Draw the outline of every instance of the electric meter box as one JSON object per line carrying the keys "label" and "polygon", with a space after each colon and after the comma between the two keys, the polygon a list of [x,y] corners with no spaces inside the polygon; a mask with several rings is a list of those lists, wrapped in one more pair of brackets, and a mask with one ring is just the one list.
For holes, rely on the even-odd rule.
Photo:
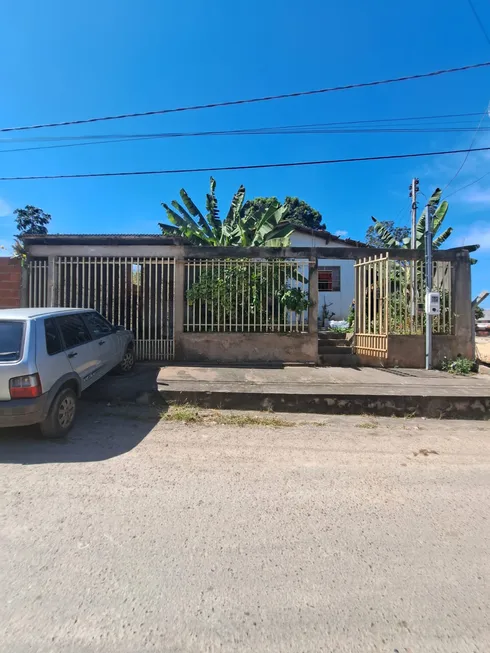
{"label": "electric meter box", "polygon": [[425,298],[425,310],[426,314],[431,315],[440,315],[440,294],[437,292],[427,292]]}

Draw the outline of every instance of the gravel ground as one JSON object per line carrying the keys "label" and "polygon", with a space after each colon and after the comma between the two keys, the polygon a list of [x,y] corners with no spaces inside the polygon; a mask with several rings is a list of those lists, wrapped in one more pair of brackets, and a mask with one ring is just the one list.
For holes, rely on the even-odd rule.
{"label": "gravel ground", "polygon": [[0,650],[12,652],[137,653],[151,651],[302,652],[470,653],[490,651],[489,601],[490,423],[387,419],[360,417],[279,416],[292,422],[291,427],[220,425],[208,414],[205,423],[159,422],[152,410],[85,405],[67,442],[44,442],[33,438],[33,432],[0,431],[0,590]]}

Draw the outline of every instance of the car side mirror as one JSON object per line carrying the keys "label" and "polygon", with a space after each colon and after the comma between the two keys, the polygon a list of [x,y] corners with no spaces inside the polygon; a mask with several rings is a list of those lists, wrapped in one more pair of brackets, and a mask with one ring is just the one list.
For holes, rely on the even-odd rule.
{"label": "car side mirror", "polygon": [[114,332],[126,330],[124,326],[120,325],[118,325],[113,327]]}

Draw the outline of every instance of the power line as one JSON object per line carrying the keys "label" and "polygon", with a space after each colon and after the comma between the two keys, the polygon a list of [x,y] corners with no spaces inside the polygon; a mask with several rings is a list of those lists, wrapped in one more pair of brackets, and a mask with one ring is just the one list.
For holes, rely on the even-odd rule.
{"label": "power line", "polygon": [[477,183],[489,175],[490,175],[490,171],[489,171],[485,173],[485,174],[469,183],[466,184],[445,196],[444,199],[446,199],[469,187]]}
{"label": "power line", "polygon": [[476,129],[468,150],[467,151],[465,156],[460,166],[454,175],[446,185],[443,190],[443,194],[447,189],[459,175],[465,165],[471,151],[475,143],[482,124],[483,120],[485,116],[488,112],[488,104],[481,116],[479,123]]}
{"label": "power line", "polygon": [[490,45],[490,38],[480,18],[472,1],[473,0],[468,0],[468,3],[480,28],[488,44]]}
{"label": "power line", "polygon": [[354,84],[304,91],[237,100],[165,109],[134,113],[130,113],[76,120],[16,127],[1,128],[0,132],[24,131],[28,130],[84,124],[106,121],[190,111],[257,103],[303,96],[309,96],[347,90],[370,87],[427,78],[490,66],[490,61],[475,64],[418,74]]}
{"label": "power line", "polygon": [[[416,128],[406,129],[379,128],[375,129],[326,130],[315,129],[313,130],[265,131],[233,132],[234,131],[225,132],[206,132],[190,134],[190,133],[146,135],[106,140],[94,140],[86,142],[76,143],[67,143],[55,145],[44,145],[20,148],[6,149],[0,149],[0,153],[8,153],[43,150],[49,149],[70,148],[82,146],[88,146],[126,142],[136,142],[144,140],[166,139],[175,137],[198,136],[242,136],[299,135],[370,134],[397,133],[448,133],[473,131],[473,128],[444,128],[426,129]],[[490,129],[483,129],[482,131],[490,131]]]}
{"label": "power line", "polygon": [[[278,163],[245,165],[210,167],[185,169],[138,171],[127,171],[100,173],[85,173],[64,175],[48,175],[13,177],[0,177],[0,181],[16,181],[39,180],[68,179],[86,178],[117,177],[179,174],[209,172],[217,172],[241,170],[270,169],[275,168],[298,167],[372,161],[378,161],[436,156],[463,153],[469,151],[465,149],[460,150],[438,151],[418,153],[373,156],[369,157],[354,157],[350,158],[297,162],[284,162]],[[490,147],[475,148],[471,151],[489,151]]]}
{"label": "power line", "polygon": [[[481,116],[480,110],[479,112],[452,114],[444,114],[425,116],[397,117],[357,120],[299,125],[291,125],[272,127],[252,128],[236,130],[213,131],[207,132],[197,132],[157,133],[95,134],[72,136],[48,136],[26,137],[1,138],[0,143],[60,141],[69,141],[89,139],[108,139],[119,138],[123,139],[130,138],[166,136],[189,136],[212,135],[230,134],[277,129],[278,130],[305,127],[328,127],[399,122],[453,118]],[[467,122],[472,123],[472,121],[458,121],[454,124],[466,123]]]}

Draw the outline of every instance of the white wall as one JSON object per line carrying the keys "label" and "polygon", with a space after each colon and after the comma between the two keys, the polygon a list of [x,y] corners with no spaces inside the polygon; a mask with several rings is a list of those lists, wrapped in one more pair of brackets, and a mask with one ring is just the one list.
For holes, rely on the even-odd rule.
{"label": "white wall", "polygon": [[[336,266],[340,267],[340,292],[319,292],[319,297],[318,312],[320,317],[322,313],[322,308],[324,301],[328,305],[328,310],[335,312],[334,320],[343,320],[347,318],[352,301],[354,298],[355,287],[354,272],[354,261],[349,260],[327,259],[319,259],[318,266]],[[290,237],[291,246],[303,247],[349,247],[338,241],[327,243],[322,239],[312,235],[299,232],[294,232]]]}

